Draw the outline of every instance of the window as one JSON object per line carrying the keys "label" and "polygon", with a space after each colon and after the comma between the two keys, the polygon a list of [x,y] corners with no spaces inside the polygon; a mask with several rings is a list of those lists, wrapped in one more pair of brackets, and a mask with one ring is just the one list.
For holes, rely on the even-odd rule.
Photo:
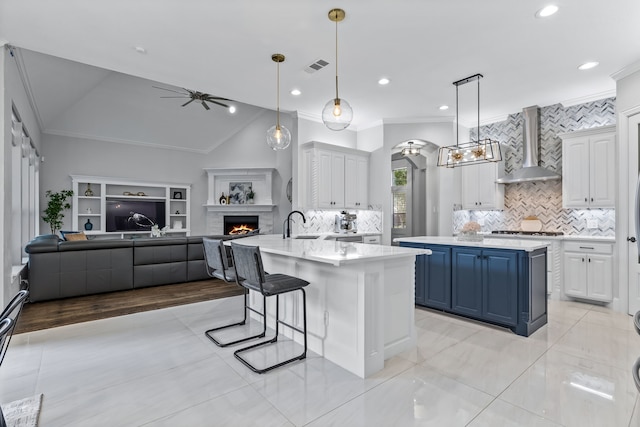
{"label": "window", "polygon": [[407,213],[406,204],[406,192],[394,192],[393,195],[393,228],[397,229],[400,228],[406,228],[406,211]]}
{"label": "window", "polygon": [[11,236],[11,259],[12,265],[21,265],[23,259],[26,255],[23,251],[25,244],[39,233],[39,155],[32,142],[27,131],[21,122],[19,114],[14,108],[12,112],[11,165],[12,188],[11,203],[11,219],[12,223]]}
{"label": "window", "polygon": [[407,193],[408,171],[407,167],[393,168],[393,181],[392,185],[393,201],[393,229],[402,229],[406,228],[407,216]]}

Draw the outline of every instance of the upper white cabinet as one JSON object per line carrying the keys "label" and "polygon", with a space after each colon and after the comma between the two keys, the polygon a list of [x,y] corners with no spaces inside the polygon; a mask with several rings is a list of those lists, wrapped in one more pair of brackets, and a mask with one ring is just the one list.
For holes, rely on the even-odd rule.
{"label": "upper white cabinet", "polygon": [[498,210],[504,208],[504,184],[496,184],[496,180],[503,175],[504,169],[504,162],[491,162],[461,167],[462,181],[462,205],[463,209],[483,210]]}
{"label": "upper white cabinet", "polygon": [[366,209],[368,204],[368,175],[369,165],[368,156],[356,155],[345,155],[345,183],[349,185],[345,185],[345,208]]}
{"label": "upper white cabinet", "polygon": [[574,132],[560,135],[563,142],[563,208],[614,208],[615,201],[615,125]]}
{"label": "upper white cabinet", "polygon": [[341,209],[345,208],[366,209],[368,202],[368,169],[369,161],[367,152],[315,142],[311,142],[301,146],[302,158],[302,204],[304,208],[322,209]]}

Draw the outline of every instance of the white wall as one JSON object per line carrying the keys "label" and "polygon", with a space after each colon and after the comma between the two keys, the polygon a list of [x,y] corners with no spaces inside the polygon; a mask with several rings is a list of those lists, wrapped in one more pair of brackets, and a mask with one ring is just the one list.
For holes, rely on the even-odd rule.
{"label": "white wall", "polygon": [[[49,189],[57,191],[71,188],[70,175],[92,175],[154,181],[192,183],[191,202],[191,235],[199,235],[206,233],[205,209],[203,205],[207,200],[207,178],[203,168],[224,168],[275,167],[273,198],[278,207],[274,210],[274,232],[280,232],[283,218],[291,208],[286,198],[285,187],[291,175],[291,150],[274,151],[266,145],[266,130],[275,123],[275,112],[265,110],[260,116],[235,135],[222,143],[209,153],[205,154],[169,149],[50,135],[44,135],[43,153],[46,161],[41,165],[41,188],[43,193]],[[289,129],[292,124],[291,117],[282,115],[281,120]],[[64,218],[65,227],[70,227],[71,220],[69,211]],[[212,145],[215,145],[215,135],[212,135]]]}
{"label": "white wall", "polygon": [[630,236],[640,237],[634,229],[629,226],[630,217],[633,213],[632,204],[628,197],[630,186],[634,185],[637,171],[630,171],[628,159],[629,145],[637,141],[630,141],[628,136],[629,116],[640,112],[640,63],[630,67],[637,70],[617,80],[616,87],[617,133],[618,158],[617,162],[618,178],[618,190],[616,208],[616,236],[618,259],[618,292],[619,298],[612,303],[615,311],[628,312],[630,308],[629,299],[629,287],[633,285],[633,278],[630,282],[630,274],[635,274],[635,268],[631,267],[636,261],[629,258],[629,243],[626,239]]}

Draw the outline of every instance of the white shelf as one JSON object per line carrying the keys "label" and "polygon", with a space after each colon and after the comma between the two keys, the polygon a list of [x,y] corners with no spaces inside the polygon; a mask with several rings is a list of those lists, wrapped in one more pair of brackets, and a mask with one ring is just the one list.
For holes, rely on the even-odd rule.
{"label": "white shelf", "polygon": [[[190,230],[190,198],[191,184],[139,181],[110,177],[88,176],[71,175],[74,196],[72,202],[72,229],[83,231],[87,234],[121,236],[133,234],[150,234],[150,231],[122,231],[106,232],[107,224],[106,214],[108,201],[118,200],[145,201],[158,201],[165,202],[165,210],[164,223],[170,227],[174,219],[180,218],[184,228],[180,229],[170,229],[166,233],[183,233],[189,236]],[[94,230],[84,230],[84,223],[88,218],[93,219]],[[94,193],[93,197],[83,195],[89,185]],[[177,199],[172,196],[179,191],[183,196]],[[89,207],[93,213],[84,213]],[[172,214],[178,209],[181,214]],[[144,193],[144,196],[137,195],[138,192]],[[123,192],[129,192],[131,195],[124,195]],[[161,223],[160,218],[156,221]],[[181,203],[175,205],[176,201]]]}

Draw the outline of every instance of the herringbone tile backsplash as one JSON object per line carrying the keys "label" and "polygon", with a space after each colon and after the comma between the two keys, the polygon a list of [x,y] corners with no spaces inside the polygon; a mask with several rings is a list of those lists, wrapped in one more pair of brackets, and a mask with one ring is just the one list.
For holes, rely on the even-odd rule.
{"label": "herringbone tile backsplash", "polygon": [[[510,184],[505,186],[505,211],[454,211],[453,233],[457,233],[467,221],[484,219],[483,231],[501,230],[519,230],[521,221],[527,216],[536,215],[543,223],[543,230],[554,231],[561,231],[566,234],[600,236],[615,236],[615,209],[593,209],[583,210],[562,208],[562,181],[557,181]],[[562,143],[558,135],[563,133],[602,126],[615,124],[615,97],[564,108],[560,103],[540,108],[540,165],[562,174]],[[502,122],[487,125],[480,128],[481,138],[489,137],[501,142],[505,161],[505,172],[509,173],[522,165],[523,140],[522,135],[524,122],[522,113],[515,113]],[[598,229],[587,229],[587,220],[597,219]],[[472,138],[476,137],[474,128]]]}

